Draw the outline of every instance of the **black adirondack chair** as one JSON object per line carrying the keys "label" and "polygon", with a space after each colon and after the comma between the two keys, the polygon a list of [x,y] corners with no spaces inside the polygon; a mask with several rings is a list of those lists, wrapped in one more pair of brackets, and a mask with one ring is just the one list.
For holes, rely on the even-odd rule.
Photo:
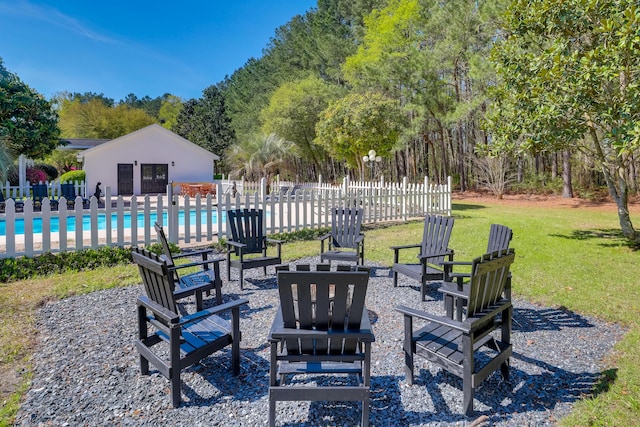
{"label": "black adirondack chair", "polygon": [[[414,377],[414,356],[421,356],[463,379],[463,412],[469,416],[473,414],[474,391],[491,373],[499,368],[504,379],[508,381],[509,371],[509,359],[512,353],[511,339],[512,305],[510,301],[503,298],[503,292],[509,273],[509,269],[515,258],[513,249],[509,249],[506,253],[487,254],[473,261],[466,315],[460,322],[447,316],[438,316],[418,310],[402,306],[396,307],[404,316],[404,340],[405,372],[408,383],[413,385]],[[415,329],[414,319],[421,319],[426,321],[425,325]],[[479,352],[483,352],[485,357],[477,357]]]}
{"label": "black adirondack chair", "polygon": [[[227,252],[228,280],[231,280],[231,268],[235,268],[239,270],[240,289],[242,290],[244,277],[243,272],[247,269],[262,267],[266,276],[266,266],[276,265],[281,264],[281,246],[283,242],[280,240],[270,239],[266,237],[263,227],[263,211],[252,209],[239,209],[235,210],[230,210],[226,212],[228,226],[232,237],[227,242]],[[269,242],[276,245],[276,255],[267,255],[268,247]],[[262,256],[255,256],[251,257],[252,254],[259,254]]]}
{"label": "black adirondack chair", "polygon": [[[437,215],[426,215],[424,223],[424,228],[422,242],[417,244],[396,246],[391,247],[394,251],[394,263],[392,267],[393,277],[393,286],[397,287],[397,278],[398,274],[403,274],[421,282],[421,300],[425,301],[427,290],[427,282],[437,280],[443,280],[443,269],[441,264],[446,258],[453,261],[453,251],[448,248],[451,233],[454,223],[454,218]],[[414,249],[419,248],[418,263],[399,263],[400,250]]]}
{"label": "black adirondack chair", "polygon": [[[180,378],[181,371],[213,353],[231,345],[231,363],[233,375],[238,375],[240,370],[240,349],[239,345],[241,337],[239,325],[240,307],[249,301],[245,299],[236,300],[188,315],[180,316],[173,296],[173,274],[165,262],[154,254],[142,249],[137,249],[132,252],[133,261],[138,265],[147,296],[141,296],[137,298],[138,320],[138,337],[134,343],[140,355],[141,375],[148,375],[150,362],[163,375],[169,379],[171,384],[170,390],[171,400],[174,407],[179,406],[181,401]],[[230,312],[230,321],[223,319],[219,314]],[[154,333],[149,334],[149,325],[153,326]]]}
{"label": "black adirondack chair", "polygon": [[[332,211],[332,223],[331,232],[324,235],[319,238],[321,246],[320,256],[321,262],[328,261],[330,265],[331,260],[355,262],[360,264],[364,264],[364,234],[360,232],[363,215],[363,209],[353,208],[334,208]],[[328,247],[325,252],[325,242],[328,241]]]}
{"label": "black adirondack chair", "polygon": [[[444,281],[439,289],[443,294],[447,315],[452,316],[454,311],[454,302],[457,306],[456,311],[458,319],[460,321],[463,308],[466,303],[466,297],[460,297],[460,295],[466,295],[465,286],[465,280],[471,276],[470,272],[452,271],[457,267],[464,266],[468,268],[472,266],[473,262],[455,261],[445,261],[442,263],[444,271]],[[490,229],[487,249],[486,253],[502,252],[508,249],[513,234],[511,228],[498,224],[491,224]],[[506,299],[511,300],[511,276],[509,276],[504,289],[504,295]]]}
{"label": "black adirondack chair", "polygon": [[57,209],[59,204],[58,199],[50,198],[48,192],[48,186],[45,184],[35,184],[31,186],[32,192],[32,199],[35,207],[36,206],[40,208],[44,199],[49,199],[50,207],[53,209]]}
{"label": "black adirondack chair", "polygon": [[[365,299],[369,275],[368,271],[333,272],[280,271],[277,275],[280,304],[268,337],[271,347],[270,358],[269,425],[275,426],[276,401],[362,401],[362,425],[367,426],[369,422],[370,368],[371,344],[375,340],[365,305]],[[316,375],[326,376],[350,374],[355,375],[356,385],[345,385],[343,377],[339,383],[328,381],[326,386],[304,383],[304,379],[312,381]],[[287,379],[299,374],[305,376],[301,382],[288,383]]]}
{"label": "black adirondack chair", "polygon": [[[0,189],[0,212],[5,212],[7,200],[2,189]],[[24,204],[24,202],[20,200],[14,200],[14,206],[16,211],[21,210],[23,210]]]}
{"label": "black adirondack chair", "polygon": [[[71,183],[64,183],[60,185],[61,192],[61,196],[65,198],[68,207],[74,207],[77,196],[75,186],[75,184]],[[89,207],[89,200],[85,198],[81,198],[82,202],[83,208]]]}
{"label": "black adirondack chair", "polygon": [[[165,234],[161,225],[157,221],[154,225],[159,240],[163,248],[164,258],[168,267],[174,274],[175,287],[174,294],[175,299],[181,299],[195,294],[197,310],[202,310],[203,306],[203,298],[202,293],[205,292],[208,296],[213,289],[214,290],[217,304],[222,304],[222,283],[220,272],[219,263],[225,259],[222,257],[209,259],[214,253],[214,249],[206,249],[194,251],[184,254],[172,254]],[[175,260],[192,256],[200,256],[202,260],[180,264],[176,264]],[[201,267],[203,270],[187,274],[179,275],[178,270],[191,267]]]}

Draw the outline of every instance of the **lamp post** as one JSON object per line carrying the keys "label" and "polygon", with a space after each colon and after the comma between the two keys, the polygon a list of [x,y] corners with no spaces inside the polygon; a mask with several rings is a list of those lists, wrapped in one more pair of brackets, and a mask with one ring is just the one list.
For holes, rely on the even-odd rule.
{"label": "lamp post", "polygon": [[364,164],[368,166],[370,169],[371,180],[373,180],[374,167],[376,163],[380,163],[382,159],[382,157],[378,155],[377,155],[376,151],[372,149],[368,153],[368,155],[363,156],[362,161],[363,159]]}

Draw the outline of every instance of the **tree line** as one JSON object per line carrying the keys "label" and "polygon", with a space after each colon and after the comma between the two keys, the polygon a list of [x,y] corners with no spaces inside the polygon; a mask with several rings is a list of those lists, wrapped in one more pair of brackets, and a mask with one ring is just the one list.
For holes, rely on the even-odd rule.
{"label": "tree line", "polygon": [[624,235],[637,240],[628,215],[628,198],[638,192],[639,93],[640,47],[638,6],[633,0],[538,0],[534,2],[519,0],[319,0],[317,7],[279,27],[259,58],[252,58],[225,79],[206,88],[199,99],[183,100],[168,93],[155,99],[130,95],[116,103],[100,94],[61,94],[53,100],[63,137],[113,138],[155,121],[224,158],[221,170],[253,178],[278,174],[290,179],[315,180],[319,174],[331,181],[348,174],[356,178],[369,177],[363,157],[373,148],[383,159],[375,170],[394,180],[405,176],[414,181],[426,175],[437,183],[452,175],[460,191],[485,186],[499,197],[509,188],[557,189],[570,198],[576,189],[583,195],[605,187],[618,204]]}

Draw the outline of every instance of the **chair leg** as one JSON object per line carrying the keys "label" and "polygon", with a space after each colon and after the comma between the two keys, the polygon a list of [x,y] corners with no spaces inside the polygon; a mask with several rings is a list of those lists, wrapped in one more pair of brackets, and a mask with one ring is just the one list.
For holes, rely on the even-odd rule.
{"label": "chair leg", "polygon": [[148,360],[141,355],[140,356],[140,367],[141,375],[148,375],[149,373],[149,364]]}
{"label": "chair leg", "polygon": [[171,384],[170,389],[170,396],[174,407],[178,407],[181,401],[180,382],[181,365],[180,352],[180,343],[181,331],[180,327],[171,328],[170,335],[170,379]]}
{"label": "chair leg", "polygon": [[369,398],[368,396],[363,400],[362,405],[362,418],[361,423],[362,427],[368,427],[369,425],[369,409],[370,405]]}
{"label": "chair leg", "polygon": [[393,286],[396,287],[397,287],[397,281],[398,273],[395,271],[393,271]]}
{"label": "chair leg", "polygon": [[195,294],[196,302],[196,307],[197,311],[202,311],[203,309],[203,298],[202,293],[201,291],[197,291]]}
{"label": "chair leg", "polygon": [[421,300],[422,302],[426,301],[427,288],[427,284],[424,282],[422,282],[421,287]]}
{"label": "chair leg", "polygon": [[276,403],[275,399],[270,396],[269,397],[269,426],[271,427],[275,427],[275,415]]}
{"label": "chair leg", "polygon": [[463,365],[463,411],[466,416],[472,416],[474,413],[473,406],[474,394],[473,373],[475,369],[474,367],[473,352],[473,343],[469,335],[463,335],[462,342],[464,356]]}
{"label": "chair leg", "polygon": [[412,334],[412,317],[405,315],[404,318],[404,342],[403,347],[405,359],[405,363],[404,370],[406,379],[408,384],[412,385],[414,381],[414,370]]}
{"label": "chair leg", "polygon": [[505,382],[509,380],[509,360],[507,360],[503,363],[502,363],[500,368],[501,374]]}
{"label": "chair leg", "polygon": [[240,291],[241,290],[243,290],[243,269],[241,266],[239,269]]}
{"label": "chair leg", "polygon": [[240,315],[240,311],[239,307],[233,307],[232,310],[232,329],[231,333],[232,343],[232,369],[233,375],[237,376],[240,372],[240,343],[241,337],[239,323]]}
{"label": "chair leg", "polygon": [[180,379],[180,369],[173,369],[171,380],[171,384],[170,393],[173,407],[178,408],[181,402]]}

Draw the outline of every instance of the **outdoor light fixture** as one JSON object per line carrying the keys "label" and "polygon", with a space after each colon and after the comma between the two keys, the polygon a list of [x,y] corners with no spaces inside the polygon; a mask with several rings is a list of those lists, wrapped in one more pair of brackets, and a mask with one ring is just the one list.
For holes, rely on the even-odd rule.
{"label": "outdoor light fixture", "polygon": [[382,157],[377,155],[376,151],[372,149],[368,153],[368,155],[363,156],[363,161],[366,165],[367,162],[372,162],[368,164],[373,167],[373,162],[381,163]]}
{"label": "outdoor light fixture", "polygon": [[373,181],[374,171],[374,167],[376,163],[380,163],[382,159],[382,157],[377,155],[376,151],[372,149],[368,153],[368,155],[363,156],[362,161],[363,159],[364,164],[370,168],[370,172],[371,178]]}
{"label": "outdoor light fixture", "polygon": [[134,160],[134,164],[136,167],[138,163],[137,160]]}
{"label": "outdoor light fixture", "polygon": [[173,160],[171,163],[172,168],[174,165],[175,167],[175,163]]}

